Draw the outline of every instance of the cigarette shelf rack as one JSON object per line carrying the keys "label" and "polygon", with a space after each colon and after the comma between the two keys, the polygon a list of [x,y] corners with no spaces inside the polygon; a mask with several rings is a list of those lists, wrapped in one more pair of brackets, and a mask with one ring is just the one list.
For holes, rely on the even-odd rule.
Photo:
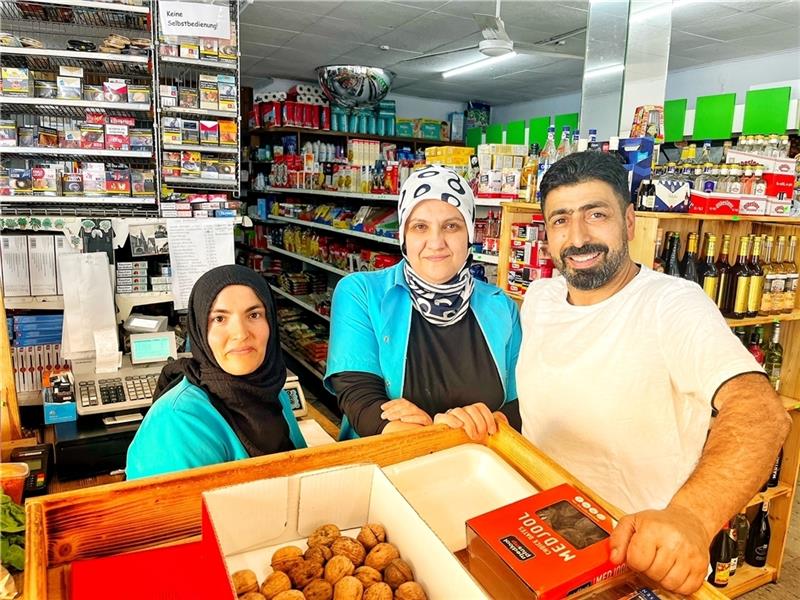
{"label": "cigarette shelf rack", "polygon": [[[790,434],[784,445],[784,455],[779,485],[755,496],[747,505],[749,519],[753,517],[757,506],[765,499],[770,499],[770,521],[772,532],[765,568],[758,568],[747,565],[739,567],[724,592],[729,598],[737,597],[767,583],[775,581],[780,577],[795,495],[800,464],[800,373],[800,307],[796,304],[793,312],[749,319],[727,319],[728,325],[732,327],[781,322],[781,343],[784,350],[779,393],[792,422]],[[697,232],[701,240],[705,232],[717,235],[730,234],[734,240],[746,234],[800,235],[800,219],[783,217],[749,217],[643,212],[636,215],[634,238],[629,247],[631,256],[637,263],[651,265],[655,254],[657,230],[679,232],[683,240],[689,232]],[[530,222],[532,215],[542,213],[539,206],[517,202],[501,203],[502,213],[498,282],[507,281],[511,240],[512,223]],[[510,297],[521,303],[524,296],[507,292]]]}

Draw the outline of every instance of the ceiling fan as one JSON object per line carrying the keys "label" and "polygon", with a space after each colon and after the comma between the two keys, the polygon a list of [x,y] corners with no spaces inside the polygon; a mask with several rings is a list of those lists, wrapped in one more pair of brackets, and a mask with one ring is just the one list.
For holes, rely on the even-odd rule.
{"label": "ceiling fan", "polygon": [[[507,33],[503,21],[500,16],[500,8],[501,0],[497,0],[495,16],[475,13],[472,16],[480,28],[483,39],[478,44],[450,50],[427,53],[398,62],[410,62],[439,56],[443,56],[471,50],[477,50],[487,58],[493,58],[503,56],[511,53],[533,55],[546,55],[561,58],[583,60],[585,56],[559,52],[544,44],[535,44],[513,41]],[[556,42],[555,37],[547,42],[549,43]]]}

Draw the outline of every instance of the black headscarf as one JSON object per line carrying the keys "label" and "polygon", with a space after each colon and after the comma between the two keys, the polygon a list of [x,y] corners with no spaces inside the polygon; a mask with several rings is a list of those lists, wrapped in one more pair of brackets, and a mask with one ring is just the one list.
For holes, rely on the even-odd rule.
{"label": "black headscarf", "polygon": [[[191,342],[192,358],[179,359],[165,366],[161,373],[154,395],[154,401],[182,380],[184,376],[192,383],[205,391],[214,407],[232,428],[251,457],[293,449],[288,427],[282,412],[279,396],[286,379],[286,368],[281,350],[275,304],[268,285],[262,276],[251,269],[240,265],[226,265],[212,269],[201,276],[193,286],[188,303],[188,331]],[[264,305],[270,331],[264,362],[251,374],[240,376],[230,375],[219,366],[208,343],[208,318],[213,304],[221,291],[229,285],[244,285],[251,288]]]}

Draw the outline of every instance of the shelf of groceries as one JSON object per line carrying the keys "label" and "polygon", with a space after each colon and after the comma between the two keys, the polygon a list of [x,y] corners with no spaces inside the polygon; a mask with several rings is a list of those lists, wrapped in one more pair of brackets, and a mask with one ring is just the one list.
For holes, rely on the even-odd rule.
{"label": "shelf of groceries", "polygon": [[373,241],[399,246],[399,240],[395,238],[387,237],[324,224],[305,220],[288,217],[274,215],[270,215],[266,222],[294,224],[337,233],[345,235],[367,239]]}
{"label": "shelf of groceries", "polygon": [[324,379],[324,374],[308,362],[299,354],[282,342],[281,347],[284,353],[285,353],[305,368],[318,379],[322,382]]}
{"label": "shelf of groceries", "polygon": [[345,276],[349,274],[349,272],[338,268],[323,262],[318,261],[300,254],[286,250],[282,248],[271,246],[265,249],[257,248],[245,245],[243,249],[247,251],[251,251],[262,254],[277,253],[293,258],[319,268],[336,274],[341,276]]}
{"label": "shelf of groceries", "polygon": [[307,311],[315,314],[326,321],[330,322],[330,317],[317,311],[309,298],[305,296],[296,296],[277,286],[270,284],[272,291],[296,304]]}

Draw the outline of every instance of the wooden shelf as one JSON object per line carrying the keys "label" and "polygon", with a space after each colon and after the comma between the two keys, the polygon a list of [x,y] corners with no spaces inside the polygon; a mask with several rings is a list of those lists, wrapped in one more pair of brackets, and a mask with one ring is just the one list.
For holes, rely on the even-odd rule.
{"label": "wooden shelf", "polygon": [[793,489],[788,485],[780,482],[779,485],[773,488],[769,488],[763,492],[757,493],[746,505],[747,508],[758,505],[765,501],[771,501],[776,498],[791,495]]}
{"label": "wooden shelf", "polygon": [[666,220],[678,219],[689,220],[715,221],[740,222],[752,222],[794,226],[795,225],[800,225],[800,217],[778,217],[763,215],[758,216],[746,215],[715,215],[684,213],[660,212],[648,212],[636,211],[636,217],[649,217]]}
{"label": "wooden shelf", "polygon": [[745,564],[737,567],[736,574],[731,579],[727,587],[722,590],[724,594],[730,598],[736,597],[753,590],[760,586],[775,580],[776,570],[774,567],[768,566],[760,568]]}
{"label": "wooden shelf", "polygon": [[780,397],[786,410],[789,411],[800,409],[800,399],[796,398],[792,398],[784,395],[780,395]]}
{"label": "wooden shelf", "polygon": [[422,138],[413,138],[393,136],[383,136],[317,129],[297,127],[280,127],[264,128],[250,129],[249,134],[281,134],[292,133],[327,136],[332,136],[356,139],[378,140],[384,142],[397,143],[437,145],[448,146],[464,146],[464,142],[426,139]]}
{"label": "wooden shelf", "polygon": [[774,315],[760,316],[751,318],[739,319],[726,319],[726,322],[731,326],[743,327],[762,324],[768,324],[777,321],[789,321],[800,320],[800,309],[797,309],[790,313],[787,313]]}
{"label": "wooden shelf", "polygon": [[537,203],[531,203],[507,200],[503,199],[501,202],[501,206],[515,212],[522,212],[541,213],[541,205]]}
{"label": "wooden shelf", "polygon": [[298,188],[282,188],[269,186],[262,190],[253,190],[264,193],[290,193],[306,195],[311,195],[335,197],[379,201],[386,201],[395,202],[399,199],[397,195],[377,194],[343,191],[321,190],[317,190]]}

